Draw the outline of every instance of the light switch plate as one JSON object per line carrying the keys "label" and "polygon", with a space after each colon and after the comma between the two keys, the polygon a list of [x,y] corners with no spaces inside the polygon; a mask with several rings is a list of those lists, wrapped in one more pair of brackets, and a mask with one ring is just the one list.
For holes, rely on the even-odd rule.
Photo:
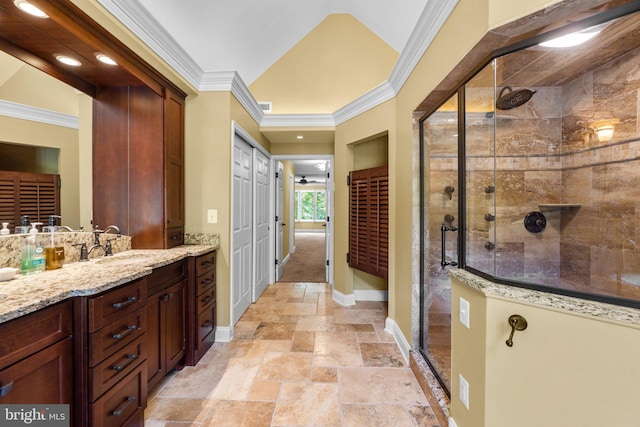
{"label": "light switch plate", "polygon": [[209,209],[207,212],[207,222],[211,224],[213,224],[217,223],[217,210],[215,209]]}
{"label": "light switch plate", "polygon": [[463,374],[459,374],[459,398],[460,400],[467,409],[469,409],[469,384],[466,379],[461,375]]}
{"label": "light switch plate", "polygon": [[470,305],[468,301],[461,297],[460,296],[459,303],[459,319],[460,323],[464,325],[465,327],[470,328]]}

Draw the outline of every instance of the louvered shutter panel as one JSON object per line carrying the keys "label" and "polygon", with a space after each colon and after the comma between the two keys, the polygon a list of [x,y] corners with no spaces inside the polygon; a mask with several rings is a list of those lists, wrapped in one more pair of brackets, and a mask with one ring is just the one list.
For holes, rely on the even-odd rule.
{"label": "louvered shutter panel", "polygon": [[384,278],[388,277],[388,198],[389,194],[388,181],[388,166],[384,166],[363,170],[350,172],[350,207],[349,230],[349,263],[350,267]]}
{"label": "louvered shutter panel", "polygon": [[15,226],[20,224],[20,216],[29,215],[30,222],[41,222],[46,225],[49,215],[60,215],[59,174],[43,174],[0,171],[0,214],[1,222],[10,222],[9,228],[13,230]]}

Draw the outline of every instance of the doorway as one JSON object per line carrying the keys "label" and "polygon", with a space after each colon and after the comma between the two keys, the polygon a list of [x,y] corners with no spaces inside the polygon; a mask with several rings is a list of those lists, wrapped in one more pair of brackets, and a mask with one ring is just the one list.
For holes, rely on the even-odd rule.
{"label": "doorway", "polygon": [[316,156],[274,156],[274,164],[281,164],[282,168],[277,175],[274,187],[276,188],[275,205],[276,217],[283,222],[276,225],[276,265],[281,273],[276,276],[276,281],[329,283],[333,283],[333,233],[332,212],[334,187],[331,171],[333,155],[318,155]]}

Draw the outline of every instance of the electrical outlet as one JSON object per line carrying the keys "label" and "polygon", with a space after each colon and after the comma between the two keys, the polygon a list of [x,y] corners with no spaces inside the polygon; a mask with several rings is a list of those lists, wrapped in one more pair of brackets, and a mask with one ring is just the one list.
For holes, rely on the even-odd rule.
{"label": "electrical outlet", "polygon": [[466,379],[461,375],[463,374],[459,374],[459,398],[460,400],[467,409],[469,409],[469,384]]}
{"label": "electrical outlet", "polygon": [[465,327],[470,328],[470,305],[468,301],[461,297],[460,296],[459,303],[459,319],[460,323],[464,325]]}
{"label": "electrical outlet", "polygon": [[207,212],[207,219],[208,223],[213,224],[217,223],[217,210],[215,209],[209,209]]}

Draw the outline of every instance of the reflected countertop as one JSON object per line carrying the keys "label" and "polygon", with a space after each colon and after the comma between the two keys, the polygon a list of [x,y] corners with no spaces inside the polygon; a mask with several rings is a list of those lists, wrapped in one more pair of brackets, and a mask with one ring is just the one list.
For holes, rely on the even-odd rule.
{"label": "reflected countertop", "polygon": [[507,299],[526,304],[575,313],[579,315],[587,315],[605,320],[634,326],[640,329],[640,310],[628,307],[610,304],[584,299],[501,284],[493,282],[461,269],[454,269],[450,271],[451,276],[463,284],[480,292],[489,297]]}
{"label": "reflected countertop", "polygon": [[184,245],[172,249],[142,250],[138,249],[121,252],[109,257],[105,257],[82,262],[66,263],[62,268],[26,276],[18,273],[14,279],[0,282],[0,322],[8,321],[72,297],[93,295],[127,283],[150,274],[154,268],[158,268],[191,256],[198,256],[214,250],[218,246],[208,245]]}

